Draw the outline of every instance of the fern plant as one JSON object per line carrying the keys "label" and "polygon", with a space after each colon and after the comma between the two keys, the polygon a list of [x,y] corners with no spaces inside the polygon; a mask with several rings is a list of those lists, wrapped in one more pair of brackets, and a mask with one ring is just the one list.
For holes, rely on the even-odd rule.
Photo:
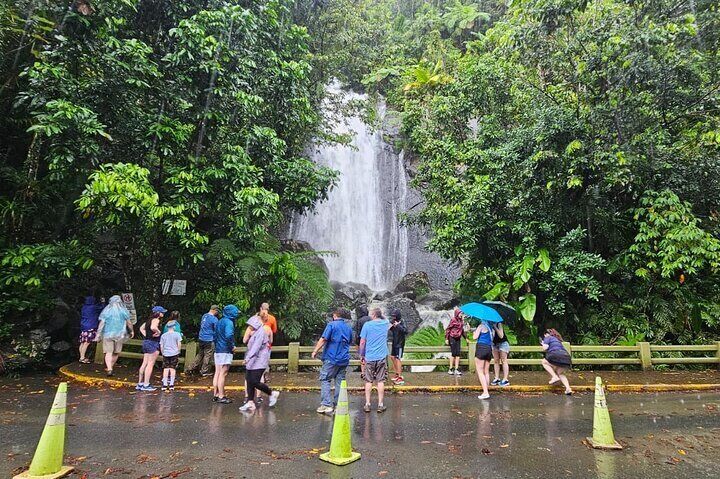
{"label": "fern plant", "polygon": [[[445,330],[442,323],[438,323],[435,327],[429,326],[421,328],[407,338],[406,342],[406,346],[421,346],[425,347],[436,346],[441,346],[445,345]],[[435,355],[432,353],[409,353],[405,356],[409,359],[431,359]],[[437,366],[437,370],[446,370],[448,366]],[[461,345],[466,347],[466,340],[462,339]]]}

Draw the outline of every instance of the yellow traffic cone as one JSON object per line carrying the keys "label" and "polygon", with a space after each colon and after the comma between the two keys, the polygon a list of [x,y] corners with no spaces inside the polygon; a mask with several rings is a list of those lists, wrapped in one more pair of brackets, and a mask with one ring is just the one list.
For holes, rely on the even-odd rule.
{"label": "yellow traffic cone", "polygon": [[360,459],[361,455],[352,451],[351,440],[351,428],[348,404],[347,384],[344,379],[341,384],[341,389],[339,395],[338,403],[336,407],[331,443],[329,452],[320,455],[321,460],[337,465],[345,465]]}
{"label": "yellow traffic cone", "polygon": [[613,432],[601,377],[597,376],[596,379],[594,405],[593,436],[586,439],[593,448],[600,449],[622,449],[622,446],[615,440]]}
{"label": "yellow traffic cone", "polygon": [[12,479],[52,479],[64,477],[75,469],[70,466],[62,466],[64,452],[66,407],[67,399],[67,382],[62,382],[59,386],[49,415],[32,461],[29,470],[17,475]]}

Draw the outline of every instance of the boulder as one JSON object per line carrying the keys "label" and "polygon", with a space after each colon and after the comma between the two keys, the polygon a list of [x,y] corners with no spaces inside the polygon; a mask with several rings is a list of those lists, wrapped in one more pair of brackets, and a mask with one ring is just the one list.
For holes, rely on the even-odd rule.
{"label": "boulder", "polygon": [[389,299],[393,296],[392,292],[391,292],[387,290],[383,290],[381,291],[375,292],[372,297],[373,302],[374,301],[384,301]]}
{"label": "boulder", "polygon": [[416,308],[415,302],[411,299],[400,295],[396,295],[387,300],[379,302],[373,302],[370,307],[380,307],[388,319],[391,311],[396,309],[400,311],[403,320],[408,330],[408,334],[412,334],[418,327],[422,321],[422,319]]}
{"label": "boulder", "polygon": [[431,291],[430,282],[427,273],[420,271],[406,274],[396,285],[393,291],[393,295],[397,295],[408,292],[407,297],[411,299],[415,299],[423,296],[427,294]]}
{"label": "boulder", "polygon": [[[305,253],[310,252],[314,253],[315,251],[308,242],[291,239],[286,239],[281,241],[281,250],[284,251],[296,253]],[[305,255],[307,261],[320,267],[327,274],[329,274],[329,270],[324,260],[318,254]]]}
{"label": "boulder", "polygon": [[430,309],[438,311],[451,309],[459,303],[453,292],[448,290],[431,290],[428,294],[417,300],[418,304],[429,307]]}
{"label": "boulder", "polygon": [[334,299],[332,304],[333,308],[344,307],[352,311],[362,304],[367,304],[371,293],[370,289],[365,285],[357,283],[343,283],[335,281],[330,281],[335,293]]}

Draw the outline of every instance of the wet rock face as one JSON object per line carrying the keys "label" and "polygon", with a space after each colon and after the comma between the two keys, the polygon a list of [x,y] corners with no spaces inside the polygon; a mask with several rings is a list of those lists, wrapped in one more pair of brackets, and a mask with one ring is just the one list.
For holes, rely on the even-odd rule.
{"label": "wet rock face", "polygon": [[344,283],[333,281],[330,282],[335,292],[335,296],[332,304],[333,308],[344,307],[352,311],[356,309],[359,305],[367,304],[372,293],[370,289],[365,285],[357,283]]}
{"label": "wet rock face", "polygon": [[448,290],[433,290],[416,301],[420,305],[426,306],[431,309],[436,311],[452,309],[454,306],[458,305],[458,301],[453,292]]}
{"label": "wet rock face", "polygon": [[398,310],[405,324],[409,334],[413,333],[421,323],[422,319],[419,314],[414,301],[412,299],[401,296],[395,296],[385,301],[371,303],[371,309],[377,307],[381,308],[384,314],[389,320],[389,317],[394,310]]}
{"label": "wet rock face", "polygon": [[413,272],[406,275],[399,281],[393,290],[393,294],[396,295],[404,293],[412,293],[412,295],[407,295],[412,299],[426,295],[431,291],[430,282],[427,273],[421,271]]}

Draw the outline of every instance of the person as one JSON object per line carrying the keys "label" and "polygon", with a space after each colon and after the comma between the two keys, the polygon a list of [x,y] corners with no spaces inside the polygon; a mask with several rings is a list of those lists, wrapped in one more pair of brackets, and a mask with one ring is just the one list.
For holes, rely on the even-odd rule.
{"label": "person", "polygon": [[542,359],[542,367],[549,373],[551,378],[549,384],[554,384],[560,381],[565,388],[565,395],[572,395],[572,390],[569,384],[569,381],[565,374],[572,366],[570,355],[563,345],[561,336],[555,329],[549,328],[544,334],[541,344],[546,356]]}
{"label": "person", "polygon": [[[177,365],[178,365],[181,349],[182,336],[174,330],[178,323],[172,319],[167,322],[167,331],[163,333],[160,339],[160,347],[163,358],[163,370],[162,387],[163,391],[173,391],[175,382]],[[171,314],[172,317],[176,311]]]}
{"label": "person", "polygon": [[[269,364],[270,354],[268,334],[264,328],[259,315],[255,315],[250,318],[247,323],[248,327],[243,337],[243,341],[247,346],[247,350],[244,361],[246,368],[246,388],[248,401],[239,408],[241,412],[253,412],[256,408],[255,400],[256,394],[256,389],[261,391],[269,395],[268,407],[273,407],[276,403],[279,396],[279,391],[272,391],[262,380],[263,375]],[[263,311],[262,314],[267,315],[267,311]]]}
{"label": "person", "polygon": [[[502,323],[493,323],[494,332],[492,348],[492,352],[494,361],[494,378],[491,385],[507,386],[510,384],[508,379],[509,375],[509,370],[508,357],[510,350],[510,345],[506,335],[505,334]],[[502,365],[502,379],[500,379],[500,371]]]}
{"label": "person", "polygon": [[451,352],[448,374],[453,375],[463,375],[459,368],[462,338],[467,339],[465,328],[465,324],[463,315],[459,308],[455,306],[453,315],[445,331],[445,342],[450,346]]}
{"label": "person", "polygon": [[79,347],[79,362],[86,364],[91,363],[90,359],[86,357],[90,343],[94,342],[96,337],[99,324],[99,316],[104,308],[103,300],[99,301],[94,293],[92,293],[85,297],[84,303],[81,309]]}
{"label": "person", "polygon": [[270,305],[267,301],[261,304],[260,311],[263,311],[267,312],[267,323],[273,335],[276,335],[278,330],[276,317],[270,313]]}
{"label": "person", "polygon": [[[367,322],[371,320],[369,313],[368,307],[365,305],[359,305],[356,310],[356,317],[357,319],[354,326],[355,338],[354,337],[355,344],[359,347],[361,341],[360,336],[362,328]],[[360,367],[355,370],[361,372],[361,378],[364,374],[364,363],[361,362]]]}
{"label": "person", "polygon": [[488,391],[489,379],[489,374],[490,362],[492,358],[492,338],[493,330],[487,321],[482,320],[473,333],[473,339],[477,341],[475,356],[476,371],[482,387],[483,393],[477,397],[482,400],[491,398]]}
{"label": "person", "polygon": [[[268,323],[269,319],[269,314],[267,309],[261,309],[255,316],[261,321],[262,327],[266,334],[268,338],[268,342],[267,347],[271,352],[271,348],[273,340],[273,335],[272,330]],[[261,379],[260,382],[267,383],[266,377],[269,370],[269,360],[268,362],[268,366]],[[245,387],[246,395],[245,393],[244,403],[248,402],[247,387],[247,381],[245,381]],[[262,403],[262,398],[256,393],[255,403]],[[250,327],[246,328],[246,333]]]}
{"label": "person", "polygon": [[144,338],[142,343],[143,361],[138,371],[138,382],[135,389],[141,391],[146,391],[151,392],[157,390],[150,383],[155,364],[160,352],[160,338],[162,333],[160,329],[160,324],[163,317],[167,310],[161,306],[154,306],[152,309],[152,315],[140,326],[140,331]]}
{"label": "person", "polygon": [[377,413],[385,412],[384,399],[384,384],[387,374],[387,357],[388,353],[387,338],[390,325],[389,321],[384,318],[379,308],[374,308],[371,313],[371,320],[364,325],[361,330],[359,351],[364,367],[363,378],[365,382],[365,401],[364,412],[371,412],[371,393],[373,384],[376,384],[378,395],[378,404]]}
{"label": "person", "polygon": [[[332,321],[327,324],[311,355],[314,360],[319,351],[324,348],[322,358],[323,363],[319,378],[321,386],[321,404],[315,411],[321,414],[331,414],[337,404],[340,391],[341,382],[345,379],[350,357],[349,351],[353,333],[351,328],[346,322],[350,316],[350,312],[343,308],[338,308],[333,312]],[[331,393],[333,379],[335,383],[334,397]]]}
{"label": "person", "polygon": [[405,383],[402,373],[402,359],[406,336],[407,334],[407,329],[402,319],[400,310],[395,309],[391,313],[390,318],[390,330],[392,337],[391,356],[391,360],[393,364],[394,376],[391,381],[397,385],[401,385]]}
{"label": "person", "polygon": [[103,309],[99,316],[99,323],[95,342],[102,340],[102,345],[105,356],[105,360],[107,376],[112,376],[114,366],[117,361],[126,337],[134,338],[134,329],[131,320],[131,315],[119,295],[115,295],[110,298],[107,306]]}
{"label": "person", "polygon": [[219,306],[213,304],[207,313],[202,316],[200,324],[200,329],[198,339],[199,341],[197,354],[191,364],[187,369],[187,374],[194,374],[198,373],[204,377],[210,375],[210,366],[215,351],[213,342],[214,338],[215,329],[218,322]]}
{"label": "person", "polygon": [[229,404],[233,400],[225,396],[225,380],[233,359],[233,351],[235,346],[234,331],[234,324],[239,312],[238,308],[231,303],[223,308],[223,316],[218,322],[215,328],[214,339],[214,356],[215,370],[213,380],[213,402],[217,402],[221,404]]}

